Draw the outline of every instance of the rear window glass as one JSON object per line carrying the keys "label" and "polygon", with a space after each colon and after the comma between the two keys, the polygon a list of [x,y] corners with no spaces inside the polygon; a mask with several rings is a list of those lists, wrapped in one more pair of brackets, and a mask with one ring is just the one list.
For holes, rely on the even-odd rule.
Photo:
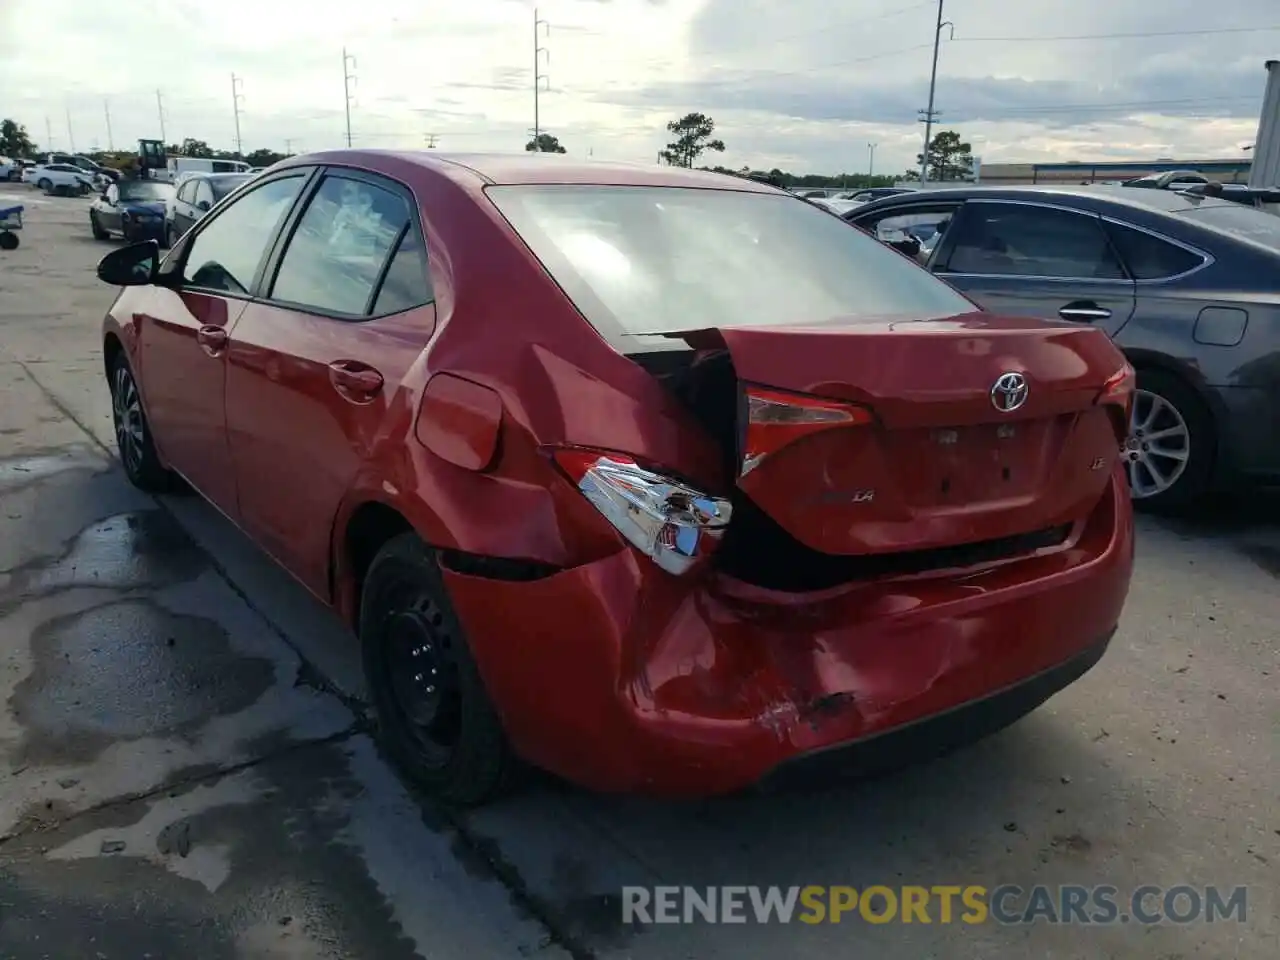
{"label": "rear window glass", "polygon": [[972,311],[976,306],[943,282],[848,223],[798,199],[771,194],[686,188],[546,185],[489,187],[489,196],[593,326],[607,337],[680,332],[719,326],[808,324],[839,318],[905,317],[936,318]]}
{"label": "rear window glass", "polygon": [[1234,235],[1275,250],[1280,250],[1280,217],[1268,212],[1231,203],[1201,205],[1197,208],[1185,211],[1184,216],[1199,223]]}

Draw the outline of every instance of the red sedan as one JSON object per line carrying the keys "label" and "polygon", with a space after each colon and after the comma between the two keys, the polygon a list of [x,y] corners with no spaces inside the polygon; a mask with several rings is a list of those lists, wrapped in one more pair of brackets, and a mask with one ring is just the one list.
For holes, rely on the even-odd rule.
{"label": "red sedan", "polygon": [[1132,571],[1133,519],[1117,444],[1125,437],[1134,374],[1103,333],[1086,326],[991,316],[900,254],[810,203],[748,180],[686,170],[515,157],[340,151],[288,159],[223,200],[163,258],[150,241],[112,251],[99,266],[100,279],[123,288],[104,321],[103,343],[122,465],[136,486],[157,492],[185,480],[356,629],[385,744],[410,776],[453,803],[480,803],[501,788],[517,757],[596,790],[698,795],[732,791],[822,766],[860,773],[952,747],[1021,717],[1100,659],[1122,613]]}

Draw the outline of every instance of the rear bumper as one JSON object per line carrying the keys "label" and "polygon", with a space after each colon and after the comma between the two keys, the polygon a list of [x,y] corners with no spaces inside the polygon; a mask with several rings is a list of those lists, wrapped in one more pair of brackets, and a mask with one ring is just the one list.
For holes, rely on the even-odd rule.
{"label": "rear bumper", "polygon": [[997,712],[1013,720],[1080,675],[1100,657],[1127,597],[1133,558],[1133,525],[1127,488],[1118,474],[1101,504],[1065,548],[983,569],[867,582],[816,596],[778,595],[717,578],[687,581],[664,574],[630,550],[541,580],[514,584],[445,571],[445,579],[480,669],[516,750],[531,762],[592,789],[689,796],[732,792],[837,757],[842,749],[852,750],[846,765],[874,769],[876,752],[892,754],[897,763],[947,747],[947,738],[935,736],[962,715],[991,729]]}
{"label": "rear bumper", "polygon": [[863,777],[898,768],[907,759],[915,760],[941,755],[994,733],[1015,722],[1088,672],[1104,656],[1114,634],[1114,628],[1096,643],[1061,663],[986,697],[873,736],[813,752],[783,762],[758,784],[763,791],[799,786],[825,784],[845,777]]}
{"label": "rear bumper", "polygon": [[164,226],[164,219],[145,222],[132,221],[122,224],[122,235],[126,240],[135,241],[150,239],[158,239],[163,236]]}

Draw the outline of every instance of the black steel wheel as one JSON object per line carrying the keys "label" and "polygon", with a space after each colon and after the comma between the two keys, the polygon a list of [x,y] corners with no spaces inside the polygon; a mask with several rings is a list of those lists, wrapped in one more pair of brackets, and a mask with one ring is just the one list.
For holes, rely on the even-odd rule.
{"label": "black steel wheel", "polygon": [[446,592],[434,552],[414,534],[402,534],[387,542],[369,566],[362,590],[359,623],[366,678],[377,715],[381,744],[407,778],[447,803],[473,807],[495,797],[507,786],[514,764],[501,723],[490,700]]}
{"label": "black steel wheel", "polygon": [[147,492],[156,493],[169,492],[174,486],[174,477],[160,461],[154,445],[136,381],[122,352],[113,363],[110,378],[114,430],[121,463],[128,478],[133,485]]}

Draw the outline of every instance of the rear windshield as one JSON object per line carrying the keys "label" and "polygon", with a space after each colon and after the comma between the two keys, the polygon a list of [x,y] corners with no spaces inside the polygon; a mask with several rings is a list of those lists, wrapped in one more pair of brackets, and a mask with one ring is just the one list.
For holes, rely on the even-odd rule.
{"label": "rear windshield", "polygon": [[211,178],[210,183],[215,199],[222,199],[250,178],[247,174],[242,176],[225,175]]}
{"label": "rear windshield", "polygon": [[800,199],[775,194],[686,188],[556,185],[489,187],[489,196],[593,326],[608,338],[689,331],[718,326],[806,324],[841,318],[938,318],[971,311],[977,308],[949,286],[861,230]]}
{"label": "rear windshield", "polygon": [[123,200],[140,201],[164,201],[174,195],[174,187],[167,182],[150,180],[128,180],[118,183],[119,198]]}
{"label": "rear windshield", "polygon": [[1224,231],[1274,250],[1280,250],[1280,216],[1261,210],[1233,203],[1205,204],[1184,212],[1184,216],[1199,223]]}

